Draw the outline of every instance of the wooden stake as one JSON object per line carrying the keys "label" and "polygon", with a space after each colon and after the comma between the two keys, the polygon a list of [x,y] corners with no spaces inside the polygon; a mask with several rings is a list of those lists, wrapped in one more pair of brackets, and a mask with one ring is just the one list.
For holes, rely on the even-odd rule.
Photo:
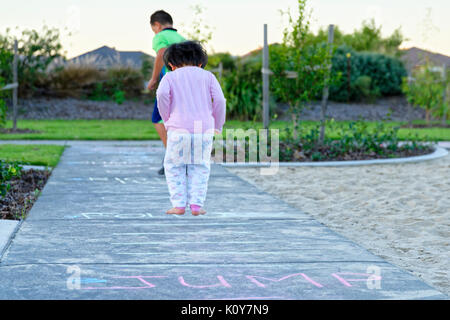
{"label": "wooden stake", "polygon": [[[16,85],[13,90],[13,131],[17,131],[17,115],[18,95],[18,88]],[[14,48],[13,69],[13,83],[18,84],[17,66],[18,62],[18,42],[16,39],[14,42]]]}
{"label": "wooden stake", "polygon": [[262,74],[263,80],[263,124],[265,129],[269,129],[269,54],[268,41],[267,28],[267,24],[264,24],[264,36],[263,59],[263,70]]}
{"label": "wooden stake", "polygon": [[[321,106],[321,125],[320,136],[319,138],[320,144],[323,144],[325,133],[325,125],[327,108],[329,95],[329,90],[328,79],[329,81],[328,75],[326,80],[325,78],[325,85],[323,91],[322,101]],[[328,40],[328,44],[330,52],[330,56],[332,53],[332,46],[334,39],[334,25],[329,25]],[[328,66],[328,72],[331,72],[332,64],[331,65],[331,60],[330,58],[330,63]]]}

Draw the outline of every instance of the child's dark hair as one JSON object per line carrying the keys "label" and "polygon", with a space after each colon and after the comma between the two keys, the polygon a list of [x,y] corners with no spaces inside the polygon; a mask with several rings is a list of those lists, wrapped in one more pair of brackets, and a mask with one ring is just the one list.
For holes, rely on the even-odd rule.
{"label": "child's dark hair", "polygon": [[199,66],[200,64],[203,69],[207,64],[208,60],[208,56],[205,50],[199,42],[193,41],[187,41],[179,43],[173,44],[165,50],[163,58],[166,66],[170,69],[169,63],[176,67],[189,66]]}
{"label": "child's dark hair", "polygon": [[173,20],[170,14],[162,10],[160,10],[155,12],[151,15],[150,20],[151,25],[153,25],[157,22],[158,22],[162,25],[173,25]]}

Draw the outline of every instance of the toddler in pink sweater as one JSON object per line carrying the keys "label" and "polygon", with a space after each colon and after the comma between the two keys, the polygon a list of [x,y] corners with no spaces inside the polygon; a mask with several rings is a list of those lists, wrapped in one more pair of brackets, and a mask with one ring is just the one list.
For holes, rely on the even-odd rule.
{"label": "toddler in pink sweater", "polygon": [[210,72],[203,69],[207,63],[207,54],[199,43],[191,41],[188,41],[171,45],[164,53],[164,62],[171,71],[160,82],[157,92],[158,108],[167,130],[168,138],[164,164],[165,174],[173,207],[166,213],[181,215],[185,213],[185,209],[188,204],[193,215],[205,214],[203,207],[206,196],[210,170],[211,155],[214,133],[221,133],[225,121],[226,101],[220,86],[215,76]]}

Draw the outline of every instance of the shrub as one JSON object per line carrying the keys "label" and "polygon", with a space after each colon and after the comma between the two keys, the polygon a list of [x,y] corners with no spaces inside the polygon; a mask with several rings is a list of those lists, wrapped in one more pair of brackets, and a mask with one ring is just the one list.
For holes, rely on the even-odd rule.
{"label": "shrub", "polygon": [[4,197],[11,187],[9,182],[13,176],[20,176],[22,171],[22,167],[16,163],[6,163],[5,161],[1,160],[0,161],[0,197]]}
{"label": "shrub", "polygon": [[100,71],[96,68],[91,66],[77,65],[69,65],[50,74],[50,87],[52,94],[63,97],[67,96],[72,97],[79,98],[93,91],[97,86],[97,84],[104,80],[104,77]]}
{"label": "shrub", "polygon": [[124,102],[125,98],[130,98],[140,95],[143,85],[144,79],[140,70],[135,69],[128,67],[115,67],[102,71],[93,66],[87,65],[69,65],[61,69],[53,72],[50,77],[51,84],[50,86],[52,94],[63,97],[68,96],[77,98],[86,97],[93,100],[114,100],[120,104]]}
{"label": "shrub", "polygon": [[[360,82],[358,86],[354,85],[358,78],[362,76],[367,76],[371,78],[371,90],[376,93],[382,96],[390,96],[397,95],[402,93],[401,88],[402,80],[407,74],[402,62],[396,58],[377,53],[361,52],[357,52],[346,46],[340,46],[336,51],[332,60],[333,65],[332,72],[335,74],[343,74],[340,80],[330,86],[330,99],[336,101],[353,101],[357,100],[361,97],[360,86]],[[347,65],[347,54],[350,53],[350,83],[350,93],[348,90]]]}
{"label": "shrub", "polygon": [[323,143],[319,144],[320,125],[317,125],[312,128],[306,129],[302,127],[299,132],[299,136],[296,140],[292,135],[288,129],[286,138],[280,141],[280,161],[288,161],[304,159],[310,159],[313,161],[336,160],[348,160],[355,156],[362,160],[367,157],[374,158],[379,158],[394,157],[399,154],[414,154],[414,152],[424,152],[433,150],[429,144],[418,144],[417,139],[413,138],[408,142],[400,146],[399,143],[398,133],[399,127],[388,126],[380,120],[373,128],[366,121],[355,121],[351,122],[346,125],[340,125],[331,120],[328,126],[334,126],[339,139],[334,139],[330,137],[326,137]]}
{"label": "shrub", "polygon": [[112,96],[117,91],[122,91],[126,93],[127,97],[134,97],[139,95],[143,89],[144,85],[144,80],[143,76],[139,70],[134,69],[130,67],[114,67],[106,70],[106,79],[104,87],[107,93]]}
{"label": "shrub", "polygon": [[[6,124],[7,109],[5,100],[2,97],[6,95],[5,92],[0,90],[0,128],[4,128]],[[2,78],[0,76],[0,89],[5,86],[5,84]]]}
{"label": "shrub", "polygon": [[443,101],[444,87],[446,90],[449,82],[443,82],[441,73],[433,71],[433,66],[428,60],[427,63],[419,69],[415,70],[413,74],[414,80],[408,83],[407,78],[403,78],[403,84],[402,88],[408,100],[412,105],[422,107],[426,112],[426,120],[428,124],[430,120],[430,116],[432,113],[436,116],[443,116],[445,110],[447,109],[448,101]]}
{"label": "shrub", "polygon": [[260,120],[262,115],[262,93],[261,72],[262,62],[258,59],[252,59],[245,61],[238,61],[235,69],[224,73],[222,80],[222,86],[227,103],[227,116],[233,119],[242,120]]}
{"label": "shrub", "polygon": [[222,64],[224,72],[225,71],[230,71],[235,70],[236,66],[236,59],[233,57],[228,53],[216,53],[208,56],[208,63],[206,69],[209,70],[214,69],[218,67],[221,62]]}
{"label": "shrub", "polygon": [[141,73],[144,79],[149,80],[152,75],[153,67],[154,67],[154,63],[149,57],[145,56],[142,57]]}
{"label": "shrub", "polygon": [[[20,57],[18,64],[19,96],[30,96],[39,92],[39,89],[44,90],[47,83],[48,85],[46,72],[51,64],[63,56],[61,53],[62,47],[59,37],[59,31],[56,29],[50,29],[45,26],[40,32],[33,30],[24,30],[20,39],[18,39],[18,53]],[[11,65],[13,60],[14,37],[10,33],[10,29],[7,29],[5,34],[0,36],[0,76],[4,78],[7,83],[12,83],[13,78]]]}
{"label": "shrub", "polygon": [[367,101],[372,102],[380,95],[379,88],[375,87],[374,89],[372,85],[372,81],[371,77],[365,75],[363,76],[358,77],[352,85],[352,89],[354,90],[355,94],[355,98],[358,100],[363,100]]}

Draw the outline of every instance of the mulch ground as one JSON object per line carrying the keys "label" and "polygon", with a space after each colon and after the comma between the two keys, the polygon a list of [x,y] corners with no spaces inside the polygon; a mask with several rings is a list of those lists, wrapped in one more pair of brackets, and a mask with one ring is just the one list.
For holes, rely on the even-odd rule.
{"label": "mulch ground", "polygon": [[11,188],[5,196],[4,198],[0,198],[0,219],[19,220],[25,218],[45,185],[51,173],[45,170],[32,170],[24,170],[21,175],[21,177],[14,177],[10,182]]}
{"label": "mulch ground", "polygon": [[39,131],[28,129],[15,129],[17,130],[9,129],[0,129],[0,133],[5,134],[16,134],[33,133],[42,133]]}
{"label": "mulch ground", "polygon": [[404,125],[400,127],[403,128],[450,128],[450,124],[429,124],[431,125],[423,124],[413,124],[411,125]]}
{"label": "mulch ground", "polygon": [[280,150],[286,149],[287,146],[294,150],[297,149],[289,158],[282,154],[280,156],[280,161],[293,162],[329,161],[343,161],[366,160],[386,159],[397,158],[403,158],[424,155],[434,152],[433,148],[425,147],[414,149],[404,148],[400,148],[396,151],[392,151],[386,148],[384,149],[382,154],[374,152],[369,152],[365,150],[360,151],[356,150],[338,155],[332,154],[330,148],[324,147],[320,148],[317,150],[321,155],[320,159],[314,159],[312,154],[302,152],[301,148],[297,148],[292,145],[287,145],[280,141]]}

